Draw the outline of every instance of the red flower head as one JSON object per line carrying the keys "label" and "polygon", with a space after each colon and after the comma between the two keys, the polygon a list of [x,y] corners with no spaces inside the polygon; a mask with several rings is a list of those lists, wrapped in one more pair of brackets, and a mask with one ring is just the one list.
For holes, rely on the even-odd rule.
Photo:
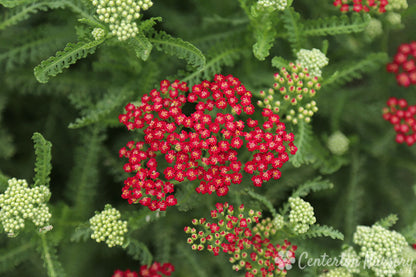
{"label": "red flower head", "polygon": [[[260,186],[272,178],[277,180],[281,175],[279,169],[289,158],[289,154],[295,154],[297,149],[293,143],[294,135],[285,131],[285,126],[278,115],[269,109],[264,109],[262,115],[264,120],[262,124],[249,117],[256,111],[251,101],[252,95],[238,79],[230,75],[215,75],[214,81],[204,81],[192,87],[192,90],[186,98],[184,94],[188,89],[186,83],[176,81],[172,83],[166,80],[162,81],[159,90],[153,90],[142,97],[140,107],[129,104],[125,106],[126,113],[119,116],[120,121],[130,130],[140,129],[144,135],[144,141],[135,142],[131,141],[119,151],[119,155],[129,160],[124,166],[125,172],[132,172],[136,175],[127,179],[121,196],[131,203],[140,203],[152,210],[164,210],[169,206],[175,205],[177,201],[173,194],[174,190],[173,182],[194,181],[198,183],[196,191],[203,194],[215,192],[219,196],[227,195],[230,184],[241,184],[243,169],[246,173],[253,174],[252,181],[255,186]],[[251,161],[240,161],[238,152],[242,147],[253,153]],[[195,103],[195,111],[189,115],[183,114],[182,107],[188,102]],[[162,171],[156,158],[158,154],[163,154],[168,165]],[[245,115],[241,120],[239,115]]]}
{"label": "red flower head", "polygon": [[383,110],[383,118],[388,121],[393,125],[396,132],[397,133],[396,138],[396,143],[405,143],[410,146],[416,142],[416,117],[415,119],[416,111],[416,105],[409,106],[405,99],[399,99],[392,97],[387,102],[387,106]]}
{"label": "red flower head", "polygon": [[343,12],[353,11],[356,12],[367,12],[382,13],[386,12],[386,11],[385,7],[389,4],[387,0],[334,0],[333,5],[336,7],[340,7],[340,11]]}
{"label": "red flower head", "polygon": [[394,57],[393,61],[385,66],[387,71],[395,74],[397,82],[400,86],[408,87],[408,86],[416,84],[416,41],[412,41],[411,43],[404,43],[398,47],[398,51]]}

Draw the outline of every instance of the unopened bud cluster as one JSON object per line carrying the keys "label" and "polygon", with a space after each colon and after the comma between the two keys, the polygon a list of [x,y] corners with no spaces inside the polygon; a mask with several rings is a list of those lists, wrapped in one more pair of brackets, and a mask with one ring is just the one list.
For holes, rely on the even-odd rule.
{"label": "unopened bud cluster", "polygon": [[313,48],[312,50],[302,49],[297,52],[297,59],[295,63],[297,64],[301,64],[301,66],[307,68],[310,75],[314,76],[321,77],[322,73],[321,69],[327,65],[328,65],[328,58],[319,49]]}
{"label": "unopened bud cluster", "polygon": [[329,149],[333,154],[338,155],[342,155],[348,151],[349,145],[349,140],[344,134],[339,131],[337,131],[330,135],[327,142],[327,145]]}
{"label": "unopened bud cluster", "polygon": [[318,111],[316,103],[313,99],[315,97],[316,93],[321,87],[320,83],[318,83],[318,77],[312,77],[308,72],[307,68],[302,67],[300,64],[295,65],[291,62],[289,68],[282,67],[280,74],[275,72],[274,76],[275,82],[272,88],[267,91],[267,93],[261,90],[260,95],[263,99],[257,103],[260,107],[264,107],[287,115],[281,119],[296,124],[301,120],[309,123],[314,113]]}
{"label": "unopened bud cluster", "polygon": [[92,32],[91,33],[95,40],[99,40],[103,38],[104,38],[105,34],[105,30],[101,28],[94,28]]}
{"label": "unopened bud cluster", "polygon": [[360,262],[360,256],[357,254],[352,246],[351,246],[344,250],[341,254],[341,266],[345,268],[349,273],[360,273],[360,266],[359,268]]}
{"label": "unopened bud cluster", "polygon": [[2,194],[0,194],[0,221],[3,226],[5,232],[6,232],[11,236],[15,236],[20,230],[24,228],[26,219],[32,221],[36,226],[41,227],[48,225],[51,215],[47,206],[46,203],[49,199],[51,194],[47,186],[38,186],[30,189],[26,181],[27,180],[18,180],[14,178],[8,180],[8,189]]}
{"label": "unopened bud cluster", "polygon": [[258,9],[271,8],[274,10],[276,9],[279,10],[284,10],[287,6],[287,0],[259,0],[257,3],[257,7]]}
{"label": "unopened bud cluster", "polygon": [[149,9],[153,4],[151,0],[142,0],[138,1],[132,0],[92,0],[92,4],[96,7],[96,11],[98,15],[99,20],[105,23],[109,24],[110,31],[121,41],[123,41],[131,37],[135,37],[138,33],[138,29],[137,25],[134,21],[140,17],[140,12]]}
{"label": "unopened bud cluster", "polygon": [[334,268],[336,269],[332,269],[327,272],[320,275],[320,277],[352,277],[354,276],[345,269],[343,268]]}
{"label": "unopened bud cluster", "polygon": [[289,198],[290,210],[289,218],[290,222],[293,226],[293,229],[296,233],[301,234],[307,232],[310,226],[314,224],[316,221],[313,208],[309,203],[298,197],[292,198]]}
{"label": "unopened bud cluster", "polygon": [[387,11],[396,10],[407,9],[408,7],[408,5],[407,0],[388,0],[388,6],[387,4],[386,9]]}
{"label": "unopened bud cluster", "polygon": [[383,32],[382,24],[380,20],[373,18],[371,18],[365,30],[365,32],[369,39],[372,40],[378,36],[380,36]]}
{"label": "unopened bud cluster", "polygon": [[124,235],[127,231],[127,221],[120,220],[121,215],[119,211],[112,207],[111,205],[107,204],[102,212],[97,214],[89,220],[90,224],[90,228],[92,229],[93,233],[90,237],[98,242],[106,241],[104,242],[110,247],[118,245],[122,245],[124,241]]}
{"label": "unopened bud cluster", "polygon": [[371,269],[377,277],[391,276],[397,273],[397,268],[398,266],[397,261],[399,261],[403,250],[408,246],[405,238],[399,232],[388,230],[378,225],[373,225],[372,227],[362,226],[358,226],[353,238],[354,243],[361,247],[359,254],[364,260],[365,258],[367,268]]}

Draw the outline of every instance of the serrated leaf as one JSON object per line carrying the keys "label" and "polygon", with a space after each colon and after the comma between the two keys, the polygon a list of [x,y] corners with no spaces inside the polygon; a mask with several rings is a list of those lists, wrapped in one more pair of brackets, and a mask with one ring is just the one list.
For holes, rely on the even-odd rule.
{"label": "serrated leaf", "polygon": [[293,193],[291,197],[304,197],[308,195],[311,191],[314,192],[321,191],[319,190],[331,189],[334,187],[333,183],[328,180],[322,180],[322,177],[318,177],[312,180],[306,182],[297,188]]}
{"label": "serrated leaf", "polygon": [[51,172],[52,167],[51,162],[51,149],[52,145],[49,141],[45,140],[43,136],[39,133],[35,132],[32,137],[34,144],[36,158],[35,165],[35,169],[34,186],[49,186],[50,178],[49,176]]}
{"label": "serrated leaf", "polygon": [[308,36],[320,36],[333,35],[355,33],[362,32],[367,26],[370,21],[371,16],[367,14],[361,14],[355,13],[350,17],[345,15],[328,17],[320,18],[313,20],[308,20],[304,22],[303,35]]}
{"label": "serrated leaf", "polygon": [[391,214],[386,217],[381,219],[374,224],[374,225],[378,225],[382,227],[387,229],[393,226],[398,220],[398,216],[395,214]]}
{"label": "serrated leaf", "polygon": [[141,33],[140,32],[137,36],[128,40],[128,44],[133,48],[135,52],[137,57],[145,61],[147,60],[152,50],[152,45],[148,39]]}
{"label": "serrated leaf", "polygon": [[176,56],[181,59],[186,60],[190,65],[194,66],[198,69],[202,69],[205,65],[206,61],[205,57],[199,49],[192,44],[179,38],[174,38],[165,32],[161,31],[154,35],[154,37],[150,38],[149,41],[154,44],[159,51],[162,51],[169,55]]}
{"label": "serrated leaf", "polygon": [[275,58],[274,56],[271,62],[273,67],[275,67],[279,69],[281,69],[283,67],[288,67],[289,63],[290,62],[286,60],[282,57],[275,56]]}
{"label": "serrated leaf", "polygon": [[141,264],[147,265],[151,265],[150,264],[153,258],[151,253],[150,251],[145,244],[139,241],[135,240],[131,240],[128,242],[127,249],[127,254],[128,254],[135,260],[137,260],[141,262]]}
{"label": "serrated leaf", "polygon": [[311,226],[307,232],[299,236],[299,238],[303,238],[303,239],[307,238],[326,237],[330,237],[334,239],[344,240],[344,235],[339,231],[330,226],[326,226],[326,225],[321,226],[318,224],[316,224]]}
{"label": "serrated leaf", "polygon": [[298,13],[291,7],[292,8],[286,8],[284,11],[284,15],[282,18],[284,25],[285,30],[286,28],[288,39],[292,47],[292,50],[295,54],[302,47],[304,38],[303,29],[303,25],[300,21],[300,14]]}
{"label": "serrated leaf", "polygon": [[74,64],[80,59],[85,58],[89,54],[94,53],[96,48],[99,44],[103,43],[105,39],[101,39],[88,42],[68,43],[64,50],[57,52],[56,56],[51,57],[44,61],[39,65],[35,67],[34,72],[36,79],[41,83],[47,83],[50,77],[58,74],[63,72],[63,69],[68,68],[73,64]]}
{"label": "serrated leaf", "polygon": [[295,134],[295,138],[294,143],[298,149],[295,155],[288,160],[293,164],[294,167],[299,167],[303,164],[307,164],[312,163],[316,160],[314,157],[310,155],[309,150],[311,143],[313,139],[313,133],[311,125],[301,120],[298,124],[298,130]]}
{"label": "serrated leaf", "polygon": [[29,3],[34,2],[34,0],[0,0],[0,5],[2,5],[8,8],[12,8],[17,6]]}
{"label": "serrated leaf", "polygon": [[363,59],[342,67],[338,70],[333,73],[329,78],[325,79],[322,85],[322,87],[335,84],[337,85],[341,85],[355,79],[361,78],[364,73],[370,72],[376,69],[381,65],[387,63],[388,57],[386,53],[383,52],[379,53],[373,53],[369,54]]}

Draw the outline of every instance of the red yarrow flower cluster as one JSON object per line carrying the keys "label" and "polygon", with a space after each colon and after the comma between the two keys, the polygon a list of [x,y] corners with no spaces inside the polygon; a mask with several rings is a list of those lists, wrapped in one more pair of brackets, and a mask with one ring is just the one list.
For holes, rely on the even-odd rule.
{"label": "red yarrow flower cluster", "polygon": [[380,13],[385,13],[388,2],[387,0],[335,0],[333,3],[334,6],[339,7],[341,12],[346,12],[350,11],[359,12],[367,12],[374,11]]}
{"label": "red yarrow flower cluster", "polygon": [[416,251],[416,243],[414,244],[413,245],[413,249],[415,249]]}
{"label": "red yarrow flower cluster", "polygon": [[[279,168],[290,159],[288,153],[295,154],[298,148],[293,144],[294,135],[285,131],[285,125],[276,114],[269,109],[263,109],[262,116],[264,123],[248,117],[256,111],[251,101],[251,94],[238,79],[232,76],[215,75],[214,82],[205,81],[194,86],[188,96],[183,95],[188,90],[187,83],[176,81],[172,83],[166,80],[161,82],[159,91],[155,89],[143,96],[140,107],[129,103],[125,108],[127,113],[119,115],[119,119],[129,130],[140,129],[144,134],[144,141],[129,141],[126,146],[120,149],[120,157],[128,158],[129,162],[124,165],[124,171],[137,174],[125,181],[122,196],[131,203],[139,203],[153,210],[165,210],[167,206],[175,205],[177,201],[172,194],[174,190],[173,183],[187,180],[199,182],[196,191],[203,194],[216,192],[219,197],[228,194],[230,184],[241,184],[243,171],[254,176],[250,178],[255,186],[260,186],[271,179],[279,179],[281,175]],[[252,158],[244,164],[239,160],[238,151],[243,147],[252,152]],[[195,111],[188,116],[182,110],[183,106],[188,103],[195,105]],[[160,153],[168,164],[162,171],[156,158]],[[244,120],[238,118],[239,115],[246,115]],[[160,177],[161,173],[166,181],[162,181]]]}
{"label": "red yarrow flower cluster", "polygon": [[193,250],[201,251],[205,248],[216,256],[221,252],[226,253],[230,255],[229,261],[234,264],[233,269],[237,271],[242,270],[246,271],[245,277],[258,276],[274,276],[285,275],[295,261],[295,250],[298,248],[286,240],[281,244],[273,244],[271,241],[271,236],[276,234],[277,230],[269,218],[260,221],[261,212],[256,212],[252,210],[248,211],[248,215],[244,215],[244,204],[235,211],[233,206],[226,203],[216,203],[216,209],[211,211],[211,217],[214,221],[210,222],[205,218],[197,219],[192,220],[193,225],[202,228],[198,231],[196,228],[188,226],[184,228],[185,232],[191,236],[186,240],[191,246]]}
{"label": "red yarrow flower cluster", "polygon": [[119,270],[115,270],[112,276],[113,277],[155,277],[170,276],[175,269],[173,265],[169,263],[164,263],[162,266],[159,262],[154,262],[151,266],[143,265],[141,266],[139,271],[138,272],[127,269],[126,271]]}
{"label": "red yarrow flower cluster", "polygon": [[401,86],[407,87],[412,84],[412,85],[416,84],[416,64],[415,66],[416,58],[416,41],[411,41],[413,42],[401,44],[398,48],[398,51],[394,57],[393,61],[386,66],[387,71],[395,74],[396,76],[397,83]]}
{"label": "red yarrow flower cluster", "polygon": [[416,142],[416,121],[415,117],[416,111],[416,105],[409,106],[405,99],[398,99],[392,96],[387,102],[387,107],[383,108],[383,118],[388,121],[393,125],[396,132],[396,143],[405,143],[410,146]]}

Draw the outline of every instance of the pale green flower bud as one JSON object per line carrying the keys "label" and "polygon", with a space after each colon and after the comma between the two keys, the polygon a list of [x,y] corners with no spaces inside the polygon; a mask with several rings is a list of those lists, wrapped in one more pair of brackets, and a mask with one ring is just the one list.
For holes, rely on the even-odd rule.
{"label": "pale green flower bud", "polygon": [[308,231],[310,225],[314,224],[316,222],[316,218],[314,217],[314,213],[313,208],[309,203],[298,197],[294,198],[289,198],[290,210],[289,217],[290,223],[294,224],[294,231],[299,234],[304,233]]}
{"label": "pale green flower bud", "polygon": [[342,155],[346,152],[348,151],[349,145],[349,140],[344,134],[339,131],[337,131],[334,133],[328,138],[327,145],[329,149],[333,154],[338,155]]}

